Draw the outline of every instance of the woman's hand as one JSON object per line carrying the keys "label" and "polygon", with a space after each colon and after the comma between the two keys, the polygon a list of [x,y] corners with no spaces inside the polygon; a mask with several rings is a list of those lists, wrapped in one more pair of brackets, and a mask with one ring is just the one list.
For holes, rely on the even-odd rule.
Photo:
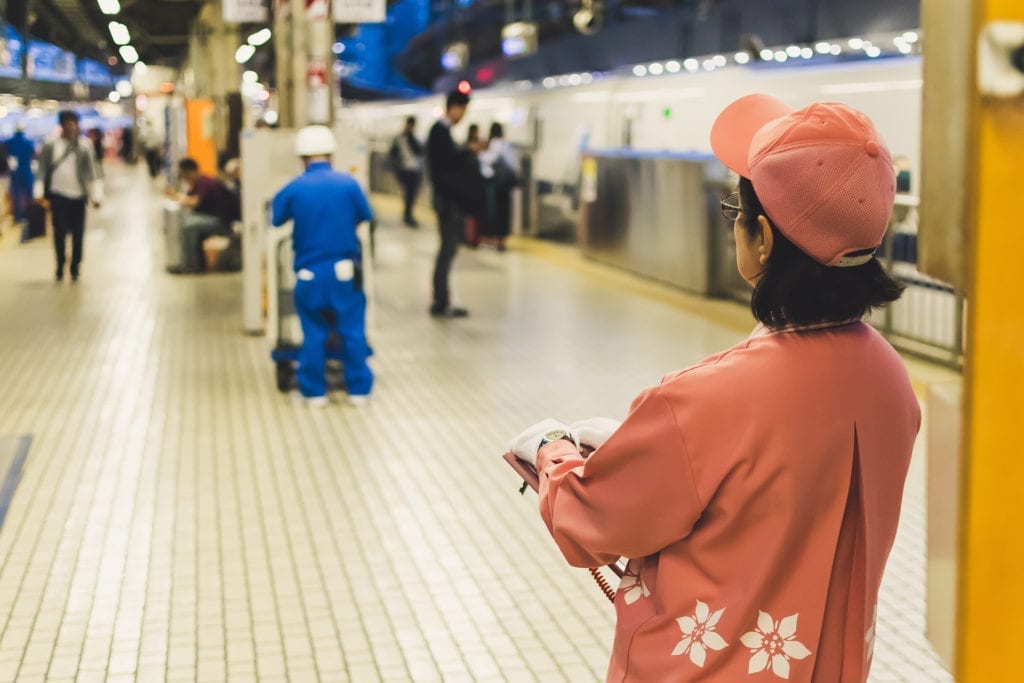
{"label": "woman's hand", "polygon": [[620,421],[609,418],[595,417],[573,423],[569,429],[576,438],[581,446],[585,446],[595,450],[602,446],[621,425]]}
{"label": "woman's hand", "polygon": [[[572,437],[570,428],[563,423],[550,418],[537,423],[526,429],[513,439],[510,445],[510,450],[520,459],[536,467],[537,457],[541,442],[546,436],[554,432],[563,432]],[[578,441],[574,441],[578,446]]]}

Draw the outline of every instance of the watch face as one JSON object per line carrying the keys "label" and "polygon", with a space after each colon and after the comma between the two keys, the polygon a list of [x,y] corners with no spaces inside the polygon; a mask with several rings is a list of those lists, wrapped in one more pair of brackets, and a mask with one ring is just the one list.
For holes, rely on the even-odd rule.
{"label": "watch face", "polygon": [[564,430],[554,430],[549,432],[544,435],[543,439],[547,441],[554,441],[569,438],[569,433]]}

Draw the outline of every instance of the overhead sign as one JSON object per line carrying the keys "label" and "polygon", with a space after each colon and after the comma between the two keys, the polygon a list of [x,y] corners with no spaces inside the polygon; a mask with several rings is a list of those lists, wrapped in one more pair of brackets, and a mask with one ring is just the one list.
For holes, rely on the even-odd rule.
{"label": "overhead sign", "polygon": [[0,77],[20,78],[22,74],[21,65],[23,49],[23,43],[19,34],[13,27],[0,23]]}
{"label": "overhead sign", "polygon": [[268,0],[223,0],[223,20],[228,23],[266,23],[269,19]]}
{"label": "overhead sign", "polygon": [[78,80],[86,84],[96,86],[110,88],[113,83],[109,69],[102,64],[93,60],[85,59],[80,59],[78,62]]}
{"label": "overhead sign", "polygon": [[336,23],[381,23],[386,21],[387,15],[386,0],[333,0],[333,18]]}
{"label": "overhead sign", "polygon": [[77,75],[75,55],[56,46],[39,40],[29,40],[28,45],[28,78],[37,80],[69,83],[73,82]]}

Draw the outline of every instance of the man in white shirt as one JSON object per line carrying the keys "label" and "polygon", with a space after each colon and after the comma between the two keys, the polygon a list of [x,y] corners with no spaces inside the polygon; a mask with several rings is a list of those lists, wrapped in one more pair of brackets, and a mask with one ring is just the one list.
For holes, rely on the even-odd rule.
{"label": "man in white shirt", "polygon": [[423,161],[424,151],[423,146],[415,136],[416,118],[410,115],[406,120],[404,129],[393,141],[389,154],[390,161],[397,178],[403,187],[404,209],[404,223],[409,227],[419,227],[413,215],[413,209],[423,177]]}
{"label": "man in white shirt", "polygon": [[62,135],[45,143],[39,159],[39,175],[42,185],[36,192],[47,202],[52,213],[56,259],[56,281],[62,282],[66,257],[66,237],[70,234],[72,238],[72,252],[70,271],[73,282],[78,280],[83,251],[86,203],[98,208],[102,200],[103,190],[92,144],[80,134],[79,117],[73,110],[60,111],[58,118]]}

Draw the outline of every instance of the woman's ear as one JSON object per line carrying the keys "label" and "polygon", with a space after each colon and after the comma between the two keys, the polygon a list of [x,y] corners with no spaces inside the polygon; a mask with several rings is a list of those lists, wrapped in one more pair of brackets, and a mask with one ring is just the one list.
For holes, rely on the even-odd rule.
{"label": "woman's ear", "polygon": [[767,264],[774,246],[774,234],[770,222],[767,217],[763,215],[759,215],[757,219],[760,230],[760,245],[758,248],[759,261],[762,266]]}

